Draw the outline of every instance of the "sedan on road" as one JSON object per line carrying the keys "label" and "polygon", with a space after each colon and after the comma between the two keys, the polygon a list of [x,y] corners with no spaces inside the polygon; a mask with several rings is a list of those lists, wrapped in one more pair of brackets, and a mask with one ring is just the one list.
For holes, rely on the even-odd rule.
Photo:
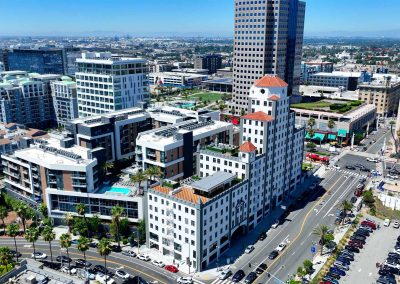
{"label": "sedan on road", "polygon": [[122,270],[116,270],[115,275],[120,278],[123,279],[127,279],[131,276],[128,273]]}
{"label": "sedan on road", "polygon": [[140,260],[146,261],[150,261],[151,260],[149,256],[145,254],[140,254],[136,256],[138,257],[137,258]]}
{"label": "sedan on road", "polygon": [[247,246],[246,250],[245,248],[245,253],[248,254],[250,253],[255,249],[253,245],[248,245],[250,246]]}
{"label": "sedan on road", "polygon": [[61,256],[57,256],[56,260],[59,262],[65,263],[69,263],[73,260],[72,259],[66,256],[62,255]]}
{"label": "sedan on road", "polygon": [[284,250],[286,247],[286,243],[283,242],[281,243],[277,246],[276,251],[280,252]]}
{"label": "sedan on road", "polygon": [[75,261],[75,265],[78,267],[89,267],[93,264],[89,262],[84,260],[85,259],[78,259],[76,260]]}
{"label": "sedan on road", "polygon": [[262,263],[256,268],[255,272],[258,274],[262,274],[267,268],[268,267],[267,264],[263,263]]}
{"label": "sedan on road", "polygon": [[244,278],[245,274],[243,270],[238,270],[234,275],[233,274],[232,281],[236,283],[240,281]]}
{"label": "sedan on road", "polygon": [[[177,279],[177,283],[180,284],[191,284],[193,283],[193,279],[190,277],[180,277]],[[134,281],[133,283],[135,283]]]}
{"label": "sedan on road", "polygon": [[126,256],[132,257],[136,257],[137,254],[133,251],[131,250],[127,250],[123,251],[120,253]]}
{"label": "sedan on road", "polygon": [[156,260],[152,260],[151,263],[156,266],[163,268],[165,265],[162,261]]}
{"label": "sedan on road", "polygon": [[220,280],[224,280],[231,276],[232,275],[232,271],[230,269],[226,269],[222,271],[218,277]]}
{"label": "sedan on road", "polygon": [[264,230],[264,232],[261,232],[258,239],[261,241],[265,240],[267,236],[267,234]]}
{"label": "sedan on road", "polygon": [[178,272],[178,268],[172,265],[166,265],[164,268],[169,271],[173,273],[177,273]]}
{"label": "sedan on road", "polygon": [[47,257],[48,256],[44,253],[40,252],[34,252],[36,253],[32,253],[31,256],[32,258],[37,259],[46,259]]}
{"label": "sedan on road", "polygon": [[274,250],[269,254],[268,258],[271,260],[275,259],[279,254],[280,253],[276,250]]}
{"label": "sedan on road", "polygon": [[77,271],[76,268],[71,266],[70,268],[67,266],[65,266],[61,268],[61,272],[63,272],[69,274],[76,274]]}
{"label": "sedan on road", "polygon": [[245,279],[245,281],[243,281],[247,284],[250,284],[254,282],[257,278],[257,274],[254,272],[250,272]]}

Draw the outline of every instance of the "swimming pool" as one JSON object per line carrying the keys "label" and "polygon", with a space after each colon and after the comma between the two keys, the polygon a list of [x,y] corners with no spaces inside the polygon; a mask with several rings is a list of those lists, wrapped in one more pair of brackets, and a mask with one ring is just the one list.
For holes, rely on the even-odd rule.
{"label": "swimming pool", "polygon": [[113,187],[107,186],[106,186],[102,188],[99,193],[110,194],[121,194],[126,195],[130,194],[131,190],[127,188],[117,187],[111,186]]}

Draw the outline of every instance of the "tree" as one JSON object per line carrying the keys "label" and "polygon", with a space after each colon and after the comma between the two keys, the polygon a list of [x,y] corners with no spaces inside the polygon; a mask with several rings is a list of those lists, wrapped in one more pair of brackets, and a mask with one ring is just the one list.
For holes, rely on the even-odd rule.
{"label": "tree", "polygon": [[78,235],[83,235],[87,236],[88,234],[88,228],[83,218],[79,217],[75,217],[74,219],[74,223],[72,233],[75,235],[80,234]]}
{"label": "tree", "polygon": [[142,182],[147,180],[147,176],[144,172],[140,171],[138,172],[134,175],[133,175],[131,179],[132,179],[133,182],[138,183],[139,189],[141,188],[141,184]]}
{"label": "tree", "polygon": [[88,221],[88,226],[93,235],[99,232],[102,225],[101,221],[98,215],[94,214]]}
{"label": "tree", "polygon": [[315,127],[316,122],[314,118],[310,118],[307,123],[307,124],[310,129],[313,129],[314,125]]}
{"label": "tree", "polygon": [[162,175],[161,169],[159,167],[155,166],[152,166],[148,168],[145,172],[146,175],[150,177],[150,179],[156,178],[160,178]]}
{"label": "tree", "polygon": [[109,170],[114,168],[114,164],[112,162],[108,161],[107,161],[103,163],[101,167],[102,167],[102,168],[105,172],[106,175],[108,175]]}
{"label": "tree", "polygon": [[72,232],[74,222],[74,218],[72,214],[68,212],[64,213],[64,220],[69,229],[69,232]]}
{"label": "tree", "polygon": [[392,120],[389,122],[391,134],[394,142],[395,148],[396,157],[398,154],[399,142],[398,138],[397,140],[394,134],[394,127],[393,127],[396,123],[396,122]]}
{"label": "tree", "polygon": [[307,259],[308,260],[304,260],[303,263],[304,270],[306,274],[307,275],[311,275],[313,271],[313,265],[312,261],[311,261]]}
{"label": "tree", "polygon": [[4,232],[5,235],[6,233],[5,219],[8,217],[8,211],[6,207],[4,206],[0,206],[0,219],[2,220],[2,224]]}
{"label": "tree", "polygon": [[146,224],[144,219],[140,219],[138,223],[137,231],[138,235],[138,243],[143,243],[145,241],[146,237]]}
{"label": "tree", "polygon": [[332,131],[335,126],[335,121],[333,119],[329,119],[327,125],[327,126],[330,130],[331,133]]}
{"label": "tree", "polygon": [[82,203],[78,203],[80,204],[76,205],[76,211],[79,215],[83,217],[85,224],[87,233],[87,237],[89,237],[89,229],[88,224],[85,213],[86,213],[86,205]]}
{"label": "tree", "polygon": [[322,255],[323,247],[325,244],[325,237],[327,233],[329,230],[328,226],[322,224],[315,228],[314,228],[312,233],[320,238],[320,240],[321,248],[320,246],[321,251],[321,255]]}
{"label": "tree", "polygon": [[[69,259],[69,246],[70,248],[72,244],[72,240],[71,235],[70,233],[65,233],[60,236],[60,245],[61,247],[66,249],[67,255]],[[70,262],[68,260],[69,274],[71,274]]]}
{"label": "tree", "polygon": [[8,236],[13,238],[14,240],[15,249],[16,253],[17,263],[18,261],[18,251],[17,247],[16,238],[19,232],[19,225],[15,223],[14,223],[7,225],[7,234]]}
{"label": "tree", "polygon": [[34,258],[36,261],[36,255],[35,242],[38,240],[39,236],[39,230],[35,227],[31,227],[25,231],[25,239],[29,242],[33,244]]}
{"label": "tree", "polygon": [[310,151],[314,151],[316,147],[316,144],[312,142],[308,142],[306,145],[306,146]]}
{"label": "tree", "polygon": [[41,203],[38,209],[40,213],[41,213],[44,218],[47,218],[48,216],[48,209],[46,204],[45,203]]}
{"label": "tree", "polygon": [[107,257],[111,252],[110,240],[104,238],[102,239],[101,239],[98,245],[98,251],[101,256],[104,256],[105,277],[105,280],[106,284],[107,284]]}
{"label": "tree", "polygon": [[86,267],[86,251],[89,249],[90,239],[83,236],[80,236],[78,240],[77,249],[82,252],[84,257],[85,263],[85,269]]}
{"label": "tree", "polygon": [[125,214],[125,209],[119,206],[115,206],[111,208],[112,219],[112,223],[116,226],[116,235],[117,239],[118,247],[120,247],[120,225],[121,219]]}
{"label": "tree", "polygon": [[308,133],[311,140],[313,138],[315,134],[315,130],[314,129],[310,129],[309,128]]}
{"label": "tree", "polygon": [[53,264],[53,260],[52,247],[51,242],[55,239],[56,235],[51,226],[47,226],[43,229],[42,234],[43,240],[48,242],[49,244],[49,248],[51,257],[51,261]]}
{"label": "tree", "polygon": [[244,109],[241,109],[241,116],[244,116],[246,113]]}
{"label": "tree", "polygon": [[345,200],[344,199],[340,205],[340,210],[341,210],[346,214],[350,211],[352,210],[353,206],[349,201]]}
{"label": "tree", "polygon": [[8,266],[10,263],[12,258],[11,255],[10,249],[7,247],[0,247],[0,264],[6,267],[6,272],[8,272]]}
{"label": "tree", "polygon": [[219,109],[221,113],[223,112],[226,107],[227,106],[223,103],[219,104]]}
{"label": "tree", "polygon": [[23,226],[24,234],[26,231],[26,220],[28,220],[32,218],[33,214],[32,210],[25,204],[20,202],[16,204],[16,208],[14,208],[14,210],[19,218],[20,218]]}
{"label": "tree", "polygon": [[375,201],[372,191],[368,190],[369,191],[364,191],[363,194],[363,201],[367,206],[371,208],[375,206]]}

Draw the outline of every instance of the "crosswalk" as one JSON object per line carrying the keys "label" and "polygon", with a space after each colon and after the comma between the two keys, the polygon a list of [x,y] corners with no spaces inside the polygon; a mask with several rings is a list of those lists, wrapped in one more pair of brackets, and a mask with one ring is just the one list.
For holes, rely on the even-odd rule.
{"label": "crosswalk", "polygon": [[331,170],[343,173],[347,175],[350,175],[364,178],[368,178],[368,176],[364,174],[357,173],[349,170],[338,169],[332,168],[328,168]]}
{"label": "crosswalk", "polygon": [[229,279],[223,280],[216,278],[218,279],[216,279],[210,284],[228,284],[235,283]]}

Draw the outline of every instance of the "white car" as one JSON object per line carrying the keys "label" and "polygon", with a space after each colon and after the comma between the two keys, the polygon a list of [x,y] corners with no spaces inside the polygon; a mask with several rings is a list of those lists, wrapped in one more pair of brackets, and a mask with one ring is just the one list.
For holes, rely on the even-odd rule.
{"label": "white car", "polygon": [[151,263],[156,266],[161,267],[161,268],[165,266],[165,264],[161,261],[156,260],[152,260]]}
{"label": "white car", "polygon": [[279,220],[278,220],[274,221],[274,222],[271,227],[274,229],[276,229],[277,228],[279,224]]}
{"label": "white car", "polygon": [[131,276],[128,273],[122,270],[116,270],[115,275],[120,278],[123,279],[127,279]]}
{"label": "white car", "polygon": [[286,247],[286,243],[283,242],[281,243],[277,246],[276,250],[279,252],[283,251]]}
{"label": "white car", "polygon": [[379,160],[374,158],[368,158],[370,157],[366,158],[367,161],[377,163],[379,162]]}
{"label": "white car", "polygon": [[245,250],[245,253],[249,254],[250,253],[254,250],[254,246],[253,245],[249,245]]}
{"label": "white car", "polygon": [[151,260],[149,256],[145,254],[141,254],[137,255],[137,258],[144,261],[150,261]]}
{"label": "white car", "polygon": [[393,228],[397,228],[396,229],[400,228],[400,222],[397,220],[396,219],[393,223]]}
{"label": "white car", "polygon": [[336,165],[331,166],[334,168],[332,169],[340,170],[341,169],[340,166]]}
{"label": "white car", "polygon": [[121,253],[126,256],[132,257],[136,257],[137,254],[135,252],[131,250],[125,250],[127,251],[122,251]]}
{"label": "white car", "polygon": [[193,279],[190,277],[180,277],[177,279],[177,283],[180,284],[191,284],[193,283]]}
{"label": "white car", "polygon": [[40,252],[35,252],[37,253],[32,253],[31,256],[32,258],[39,259],[46,259],[47,257],[48,256],[44,253]]}
{"label": "white car", "polygon": [[384,225],[385,227],[389,227],[390,225],[390,219],[385,219],[384,221]]}
{"label": "white car", "polygon": [[76,274],[77,272],[76,268],[72,267],[71,268],[70,270],[68,266],[65,266],[61,268],[61,271],[68,274]]}
{"label": "white car", "polygon": [[112,279],[108,274],[106,279],[106,276],[104,274],[100,273],[99,272],[96,276],[95,280],[101,283],[102,284],[111,284],[115,283],[114,279]]}
{"label": "white car", "polygon": [[222,271],[218,277],[219,279],[224,280],[231,276],[232,275],[232,271],[230,269],[226,269]]}
{"label": "white car", "polygon": [[400,178],[396,175],[393,175],[389,174],[386,176],[391,179],[397,179]]}

